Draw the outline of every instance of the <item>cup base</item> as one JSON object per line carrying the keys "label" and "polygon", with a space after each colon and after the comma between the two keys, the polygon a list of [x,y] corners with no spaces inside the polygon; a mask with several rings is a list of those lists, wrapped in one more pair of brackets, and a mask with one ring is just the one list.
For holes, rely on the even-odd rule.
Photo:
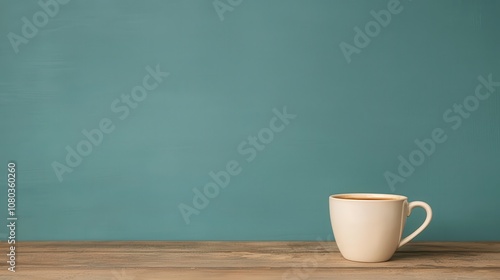
{"label": "cup base", "polygon": [[342,257],[347,260],[350,261],[364,263],[378,263],[385,262],[389,261],[392,257],[392,256],[386,259],[354,259],[346,257],[345,256],[341,254]]}

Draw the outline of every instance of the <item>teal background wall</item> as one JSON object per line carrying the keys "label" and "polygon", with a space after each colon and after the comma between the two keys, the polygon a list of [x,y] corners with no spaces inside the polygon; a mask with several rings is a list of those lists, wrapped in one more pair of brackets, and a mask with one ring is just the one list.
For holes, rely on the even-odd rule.
{"label": "teal background wall", "polygon": [[[374,18],[370,11],[386,10],[390,1],[272,0],[218,1],[219,15],[212,1],[179,0],[163,1],[74,0],[58,5],[58,12],[21,44],[23,16],[33,23],[33,15],[42,10],[37,1],[1,1],[0,6],[0,194],[0,220],[7,222],[7,163],[13,159],[17,164],[17,239],[22,240],[305,240],[328,239],[331,235],[327,198],[332,193],[353,192],[397,193],[428,202],[434,209],[433,223],[416,239],[425,240],[499,240],[500,152],[500,85],[479,88],[484,100],[474,97],[479,75],[500,82],[500,1],[400,1],[399,11],[368,43],[346,58],[340,47],[342,41],[355,47],[355,26],[364,29]],[[74,150],[86,138],[81,131],[96,129],[102,119],[108,119],[114,127],[71,172],[62,173],[60,181],[53,167],[54,161],[66,166],[67,146]],[[435,128],[442,129],[446,139],[406,178],[398,173],[399,155],[408,160],[411,152],[418,148],[414,141],[429,138]],[[208,173],[222,171],[231,160],[237,162],[240,170],[203,209],[195,209],[193,188],[201,191],[213,180]],[[126,116],[121,94],[130,95],[133,88],[142,85],[148,67],[157,67],[169,74],[134,107]],[[295,117],[269,140],[269,123],[282,108]],[[407,233],[424,221],[422,210],[416,210],[407,223]],[[247,139],[260,134],[267,143],[258,151]],[[387,171],[402,177],[391,187],[384,175]],[[194,207],[187,224],[178,206]],[[461,116],[453,104],[463,104],[465,99],[470,110]],[[9,38],[11,32],[17,35],[18,53]],[[7,227],[0,227],[0,237],[5,240]]]}

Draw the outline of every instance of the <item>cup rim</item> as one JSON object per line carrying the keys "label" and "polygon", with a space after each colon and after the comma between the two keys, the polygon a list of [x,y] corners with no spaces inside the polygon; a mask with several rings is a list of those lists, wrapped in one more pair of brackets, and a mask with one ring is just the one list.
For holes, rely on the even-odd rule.
{"label": "cup rim", "polygon": [[[375,203],[380,202],[397,201],[401,201],[409,199],[406,196],[394,194],[372,193],[340,193],[338,194],[334,194],[329,196],[330,200],[345,201],[351,201],[366,202]],[[379,200],[361,199],[357,199],[343,198],[344,196],[355,197],[362,197],[383,198],[389,198],[386,200]]]}

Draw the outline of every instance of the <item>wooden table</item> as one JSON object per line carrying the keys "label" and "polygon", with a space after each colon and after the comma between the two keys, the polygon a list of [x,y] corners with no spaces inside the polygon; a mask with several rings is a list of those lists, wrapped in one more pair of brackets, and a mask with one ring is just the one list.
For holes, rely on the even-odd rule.
{"label": "wooden table", "polygon": [[[162,241],[144,242],[18,242],[16,256],[16,273],[8,272],[4,252],[0,279],[48,279],[84,280],[93,279],[124,280],[162,279],[288,279],[293,280],[320,279],[474,279],[500,279],[500,242],[462,243],[410,243],[399,250],[390,261],[381,263],[361,263],[348,261],[342,258],[334,242],[166,242]],[[6,252],[6,242],[1,250]]]}

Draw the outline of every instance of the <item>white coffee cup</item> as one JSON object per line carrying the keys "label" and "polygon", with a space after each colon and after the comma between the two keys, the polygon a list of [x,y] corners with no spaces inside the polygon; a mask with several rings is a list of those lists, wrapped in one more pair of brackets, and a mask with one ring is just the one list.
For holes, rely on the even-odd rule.
{"label": "white coffee cup", "polygon": [[[385,194],[351,193],[349,194],[338,194],[329,196],[330,215],[331,223],[336,243],[343,257],[349,260],[363,262],[380,262],[389,260],[397,249],[410,241],[425,229],[429,224],[432,218],[432,209],[426,202],[416,201],[408,203],[407,197],[399,195]],[[401,239],[407,216],[409,216],[414,207],[421,207],[425,209],[427,215],[425,220],[421,226],[411,234],[402,240]]]}

